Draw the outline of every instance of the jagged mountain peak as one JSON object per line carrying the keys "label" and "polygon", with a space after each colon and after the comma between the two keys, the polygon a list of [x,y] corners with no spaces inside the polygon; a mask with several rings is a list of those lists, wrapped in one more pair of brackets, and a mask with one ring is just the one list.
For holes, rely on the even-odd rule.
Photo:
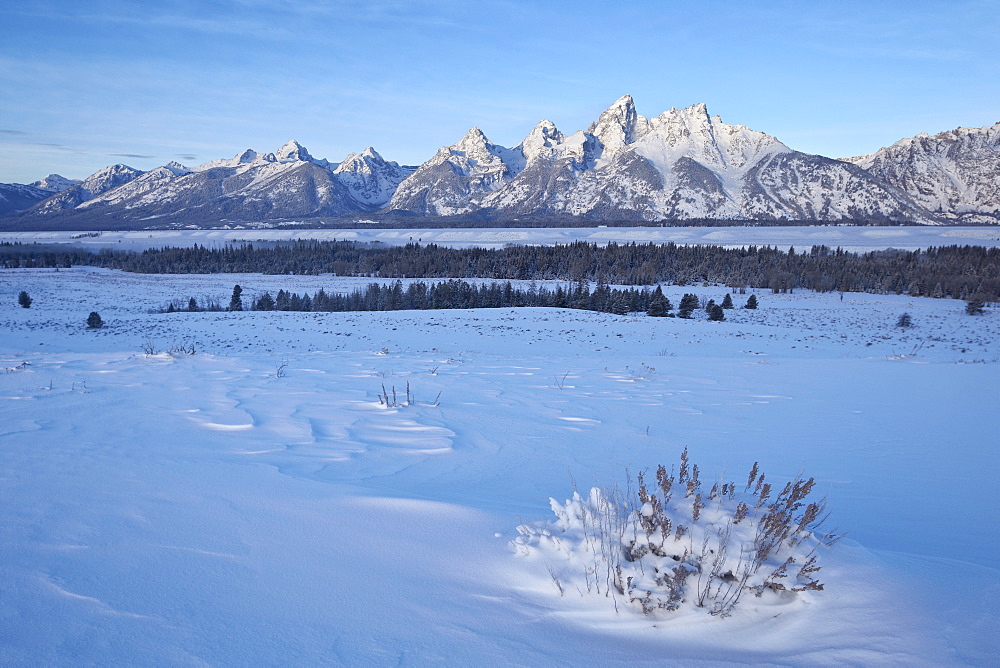
{"label": "jagged mountain peak", "polygon": [[49,175],[32,183],[31,186],[44,190],[54,192],[60,192],[80,183],[80,180],[69,179],[58,174],[49,174]]}
{"label": "jagged mountain peak", "polygon": [[637,150],[663,169],[682,157],[688,157],[707,167],[726,170],[743,170],[767,155],[791,150],[775,138],[742,125],[730,125],[723,122],[720,116],[710,116],[706,104],[702,102],[680,109],[673,107],[649,122],[650,131],[637,145]]}
{"label": "jagged mountain peak", "polygon": [[117,163],[101,169],[86,178],[83,183],[93,180],[99,179],[108,176],[122,173],[135,172],[142,172],[122,163]]}
{"label": "jagged mountain peak", "polygon": [[543,120],[538,123],[521,143],[521,150],[525,158],[529,160],[558,145],[565,141],[565,136],[557,128],[554,123],[548,120]]}
{"label": "jagged mountain peak", "polygon": [[342,174],[348,172],[357,172],[361,171],[371,173],[373,170],[382,168],[388,165],[395,165],[395,163],[388,163],[373,147],[369,146],[364,149],[360,154],[352,152],[347,155],[337,166],[333,171],[336,174]]}
{"label": "jagged mountain peak", "polygon": [[617,100],[600,115],[597,121],[590,126],[588,132],[600,140],[604,150],[613,152],[617,151],[641,138],[648,130],[648,120],[637,113],[634,102],[631,96],[627,94]]}
{"label": "jagged mountain peak", "polygon": [[630,94],[625,94],[616,100],[603,111],[600,115],[598,122],[600,122],[600,117],[612,117],[622,119],[629,117],[633,117],[637,114],[634,100]]}
{"label": "jagged mountain peak", "polygon": [[166,169],[170,171],[176,175],[180,175],[189,173],[193,170],[191,170],[182,164],[176,161],[171,161],[162,166]]}
{"label": "jagged mountain peak", "polygon": [[359,154],[351,153],[332,171],[346,187],[355,200],[371,207],[381,207],[387,204],[401,182],[416,170],[412,168],[404,168],[392,161],[387,161],[370,145]]}
{"label": "jagged mountain peak", "polygon": [[474,126],[467,132],[459,142],[451,147],[455,150],[468,151],[466,152],[488,150],[492,143],[478,126]]}
{"label": "jagged mountain peak", "polygon": [[293,139],[287,142],[274,154],[277,160],[282,162],[291,161],[314,161],[313,157],[309,154],[308,150],[297,141]]}
{"label": "jagged mountain peak", "polygon": [[707,104],[703,102],[699,102],[683,108],[672,107],[652,120],[654,124],[672,123],[681,123],[690,126],[710,125],[714,123],[722,123],[721,117],[717,116],[713,117],[709,115]]}

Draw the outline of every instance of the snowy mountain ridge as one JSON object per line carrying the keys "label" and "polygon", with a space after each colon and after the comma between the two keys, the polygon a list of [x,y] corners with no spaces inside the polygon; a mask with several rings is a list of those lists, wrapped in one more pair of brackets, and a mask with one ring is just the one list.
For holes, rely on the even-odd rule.
{"label": "snowy mountain ridge", "polygon": [[382,213],[424,216],[472,216],[486,220],[563,217],[644,221],[702,218],[730,220],[914,222],[928,224],[1000,222],[1000,126],[918,135],[866,156],[840,160],[797,152],[774,137],[743,125],[725,123],[702,102],[648,118],[638,113],[632,96],[622,96],[585,129],[566,135],[549,120],[540,121],[521,142],[510,148],[494,143],[476,126],[453,144],[444,146],[418,168],[387,161],[371,147],[338,163],[316,158],[300,143],[292,139],[272,154],[248,149],[230,158],[211,160],[192,168],[173,162],[145,173],[123,165],[110,166],[78,183],[53,175],[30,186],[0,189],[0,214],[18,211],[21,219],[93,212],[121,220],[171,219],[175,222],[256,221]]}
{"label": "snowy mountain ridge", "polygon": [[915,201],[942,219],[960,223],[1000,223],[1000,122],[992,126],[980,128],[961,128],[932,135],[921,133],[911,138],[902,139],[875,153],[846,159],[908,194]]}

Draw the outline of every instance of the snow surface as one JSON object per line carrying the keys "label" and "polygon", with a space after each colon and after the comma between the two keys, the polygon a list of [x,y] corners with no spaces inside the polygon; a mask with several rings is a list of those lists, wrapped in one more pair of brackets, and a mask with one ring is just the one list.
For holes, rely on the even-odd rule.
{"label": "snow surface", "polygon": [[[996,546],[998,445],[993,420],[1000,383],[1000,308],[971,318],[960,301],[873,295],[759,294],[760,310],[730,310],[724,323],[550,309],[516,309],[374,313],[148,313],[172,298],[211,296],[225,303],[237,282],[248,300],[261,291],[351,290],[366,279],[240,275],[148,276],[93,269],[0,271],[0,457],[1,664],[8,665],[373,665],[445,663],[453,665],[996,665],[1000,555]],[[685,445],[707,479],[721,472],[740,482],[756,459],[773,483],[813,475],[846,539],[821,554],[823,590],[793,606],[745,610],[725,619],[703,616],[648,618],[596,596],[559,595],[543,562],[516,554],[517,525],[551,518],[549,498],[566,499],[578,488],[623,482],[626,468],[636,472],[674,463]],[[384,386],[402,396],[409,383],[413,403],[388,409],[376,398]],[[721,299],[724,287],[665,287],[675,305],[684,291]],[[107,326],[95,331],[84,327],[88,312],[99,311]],[[21,289],[35,300],[29,310],[15,306]],[[893,326],[903,311],[916,325],[906,331]],[[195,355],[163,352],[180,344],[195,346]]]}
{"label": "snow surface", "polygon": [[510,244],[533,245],[553,245],[585,241],[602,245],[611,242],[702,244],[730,247],[775,246],[784,250],[794,246],[800,252],[818,244],[858,252],[893,248],[911,250],[954,245],[1000,246],[1000,226],[945,227],[929,226],[881,227],[858,226],[735,227],[602,227],[568,228],[328,229],[276,230],[259,229],[163,230],[88,233],[76,231],[0,232],[0,242],[41,243],[66,243],[97,250],[103,247],[138,250],[165,246],[188,247],[195,244],[210,246],[251,241],[318,240],[350,240],[400,245],[415,242],[452,247],[473,247],[496,248]]}

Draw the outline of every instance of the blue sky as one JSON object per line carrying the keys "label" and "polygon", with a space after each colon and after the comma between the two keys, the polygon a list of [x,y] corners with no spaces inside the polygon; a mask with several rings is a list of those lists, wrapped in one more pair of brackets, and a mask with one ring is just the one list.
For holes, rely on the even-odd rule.
{"label": "blue sky", "polygon": [[117,161],[145,170],[175,159],[190,166],[245,150],[273,151],[290,138],[298,139],[313,155],[336,161],[371,144],[386,158],[417,165],[477,124],[496,143],[513,146],[543,117],[568,133],[584,128],[620,95],[631,93],[641,114],[652,117],[671,107],[706,102],[711,114],[774,135],[794,149],[836,157],[871,152],[904,136],[1000,122],[1000,2],[874,0],[867,2],[624,2],[619,6],[586,0],[563,2],[417,0],[381,2],[373,0],[161,0],[155,3],[100,0],[0,4],[0,182],[30,182],[52,172],[78,179]]}

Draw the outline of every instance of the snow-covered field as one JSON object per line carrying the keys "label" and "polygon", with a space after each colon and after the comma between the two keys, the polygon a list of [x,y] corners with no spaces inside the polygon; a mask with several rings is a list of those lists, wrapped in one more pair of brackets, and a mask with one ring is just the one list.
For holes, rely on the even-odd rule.
{"label": "snow-covered field", "polygon": [[90,249],[110,248],[138,250],[165,246],[220,245],[247,241],[320,240],[351,240],[399,245],[417,241],[451,247],[499,248],[509,244],[555,245],[583,241],[600,244],[611,242],[628,243],[668,243],[738,247],[753,245],[776,246],[786,251],[791,245],[801,251],[817,244],[858,252],[895,248],[908,250],[923,249],[931,246],[974,245],[993,247],[1000,245],[1000,229],[996,226],[959,227],[925,226],[888,227],[831,226],[730,227],[620,227],[552,228],[388,229],[334,229],[270,230],[264,229],[147,231],[90,233],[62,231],[54,232],[0,232],[0,241],[28,243],[67,243]]}
{"label": "snow-covered field", "polygon": [[[665,665],[998,665],[1000,587],[996,479],[1000,464],[995,416],[1000,389],[1000,308],[970,318],[959,301],[871,295],[759,294],[760,310],[729,310],[723,323],[546,309],[326,314],[296,313],[148,313],[173,298],[212,296],[225,304],[236,282],[250,298],[259,291],[346,289],[363,280],[245,275],[144,276],[100,269],[0,271],[0,663],[7,665]],[[823,592],[805,592],[785,607],[748,596],[731,617],[643,615],[634,606],[555,587],[545,560],[513,549],[519,524],[552,519],[549,496],[564,502],[577,489],[623,482],[630,472],[673,466],[685,445],[707,479],[721,472],[741,486],[754,460],[776,485],[804,473],[830,501],[831,524],[851,533],[821,555]],[[724,287],[664,287],[675,306],[684,291],[721,299]],[[383,387],[402,404],[409,385],[412,403],[389,409],[378,402]],[[105,329],[84,328],[90,311],[100,312]],[[29,310],[16,306],[21,289],[35,300]],[[914,328],[894,327],[901,313],[911,313]],[[195,355],[165,351],[193,344]]]}

